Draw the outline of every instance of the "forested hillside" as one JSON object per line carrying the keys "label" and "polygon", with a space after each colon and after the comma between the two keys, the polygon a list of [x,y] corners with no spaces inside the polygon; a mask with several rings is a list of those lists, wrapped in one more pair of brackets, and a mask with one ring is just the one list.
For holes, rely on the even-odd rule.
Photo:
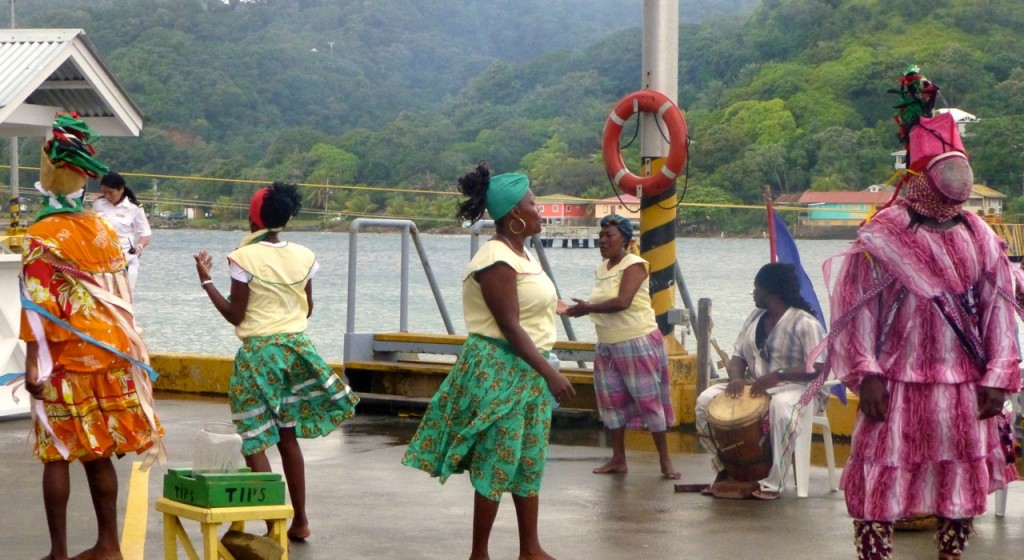
{"label": "forested hillside", "polygon": [[[267,0],[251,2],[204,0],[40,0],[18,4],[18,26],[83,27],[148,118],[142,139],[104,139],[100,145],[104,159],[126,171],[264,180],[275,179],[322,185],[372,185],[398,190],[307,189],[312,206],[350,212],[384,211],[401,216],[451,216],[451,197],[411,195],[400,191],[450,190],[455,178],[479,159],[489,159],[499,171],[525,170],[541,192],[601,197],[611,194],[600,160],[600,133],[611,104],[640,83],[642,0],[521,0],[505,2],[466,0]],[[765,183],[779,193],[816,189],[859,189],[888,178],[897,144],[891,117],[896,96],[887,93],[907,64],[915,63],[942,88],[944,103],[980,116],[966,141],[979,180],[1012,195],[1021,192],[1024,95],[1024,4],[1016,0],[768,0],[755,7],[755,0],[681,0],[679,105],[686,111],[692,142],[686,201],[754,202]],[[246,200],[250,185],[161,179],[160,189],[186,200]],[[34,152],[26,145],[22,162],[31,162]]]}

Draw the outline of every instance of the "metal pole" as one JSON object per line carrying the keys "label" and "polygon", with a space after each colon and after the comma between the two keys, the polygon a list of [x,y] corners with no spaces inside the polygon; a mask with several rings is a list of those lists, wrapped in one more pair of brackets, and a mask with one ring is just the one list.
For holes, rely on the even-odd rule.
{"label": "metal pole", "polygon": [[683,304],[686,306],[691,325],[696,325],[698,320],[687,286],[680,267],[677,261],[674,267],[674,277],[678,287],[678,291],[683,301]]}
{"label": "metal pole", "polygon": [[697,374],[696,387],[697,395],[701,393],[710,385],[710,351],[709,347],[710,341],[711,317],[711,311],[712,303],[709,298],[701,298],[698,302],[699,310],[696,330],[697,346]]}
{"label": "metal pole", "polygon": [[409,249],[410,241],[410,232],[407,226],[402,232],[401,242],[400,301],[400,332],[408,332],[409,281],[409,267],[410,253]]}
{"label": "metal pole", "polygon": [[[650,263],[650,290],[652,303],[661,332],[669,339],[674,326],[668,322],[668,312],[674,305],[674,282],[676,254],[675,229],[677,212],[676,190],[674,186],[659,195],[651,196],[641,192],[640,243],[642,257]],[[678,86],[678,0],[644,0],[642,79],[643,88],[658,91],[676,101]],[[641,113],[641,153],[643,174],[648,176],[660,171],[668,151],[668,140],[663,135],[666,128],[653,113]]]}
{"label": "metal pole", "polygon": [[357,279],[355,262],[357,262],[357,240],[359,228],[358,223],[360,219],[355,219],[350,226],[348,259],[347,282],[346,315],[346,333],[353,333],[355,329],[355,325],[356,285]]}
{"label": "metal pole", "polygon": [[[19,155],[19,142],[17,137],[10,138],[10,166],[9,179],[11,192],[10,207],[10,222],[7,235],[12,236],[20,235],[24,233],[24,229],[20,223],[20,196],[19,173],[20,166]],[[15,0],[10,0],[9,4],[10,12],[10,28],[14,30],[16,26],[15,19]]]}
{"label": "metal pole", "polygon": [[444,303],[443,296],[435,277],[424,247],[420,241],[417,228],[413,225],[411,228],[411,234],[430,287],[447,332],[449,334],[455,334],[454,327]]}
{"label": "metal pole", "polygon": [[415,223],[408,220],[358,218],[350,224],[347,300],[346,334],[352,334],[355,330],[357,279],[357,258],[358,234],[363,227],[376,227],[402,230],[402,261],[400,306],[400,330],[407,333],[408,311],[408,270],[409,252],[408,245],[410,240],[414,243],[429,284],[448,334],[454,334],[454,328],[444,302],[442,294],[426,255],[425,249],[420,241]]}

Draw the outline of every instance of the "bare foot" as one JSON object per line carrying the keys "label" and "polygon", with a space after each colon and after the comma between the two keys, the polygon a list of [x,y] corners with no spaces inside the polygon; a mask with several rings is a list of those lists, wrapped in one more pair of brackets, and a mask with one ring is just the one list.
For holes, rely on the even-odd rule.
{"label": "bare foot", "polygon": [[661,466],[662,478],[668,480],[675,480],[680,479],[681,475],[680,472],[676,471],[670,459],[666,458],[661,461]]}
{"label": "bare foot", "polygon": [[311,530],[308,525],[298,526],[294,524],[287,530],[287,537],[289,541],[296,542],[303,542],[311,536]]}
{"label": "bare foot", "polygon": [[628,465],[623,461],[618,461],[614,459],[600,467],[595,468],[591,471],[595,474],[626,474],[628,471]]}
{"label": "bare foot", "polygon": [[542,549],[538,547],[535,551],[527,552],[521,552],[519,556],[519,560],[555,560],[555,558],[547,553]]}
{"label": "bare foot", "polygon": [[101,548],[97,546],[80,553],[77,555],[71,558],[71,560],[123,560],[123,557],[119,548]]}

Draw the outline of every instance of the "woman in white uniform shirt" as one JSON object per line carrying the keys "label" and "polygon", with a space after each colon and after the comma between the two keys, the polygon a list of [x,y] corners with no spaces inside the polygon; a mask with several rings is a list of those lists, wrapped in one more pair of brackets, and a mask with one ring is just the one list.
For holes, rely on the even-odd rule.
{"label": "woman in white uniform shirt", "polygon": [[152,234],[148,220],[133,191],[129,188],[121,175],[115,172],[109,172],[101,178],[101,197],[93,202],[93,210],[109,222],[117,234],[128,264],[127,269],[129,285],[133,293],[138,273],[139,259],[150,242]]}

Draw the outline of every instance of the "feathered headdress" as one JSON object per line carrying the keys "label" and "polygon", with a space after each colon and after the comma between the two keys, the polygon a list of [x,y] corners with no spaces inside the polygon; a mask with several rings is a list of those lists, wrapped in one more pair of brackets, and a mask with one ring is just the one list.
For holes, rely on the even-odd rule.
{"label": "feathered headdress", "polygon": [[897,113],[894,118],[899,127],[899,141],[905,146],[910,142],[910,129],[917,124],[923,116],[931,118],[939,87],[922,75],[917,65],[910,65],[899,79],[899,89],[889,89],[889,93],[900,94],[900,101],[893,108],[897,109]]}
{"label": "feathered headdress", "polygon": [[893,107],[898,111],[894,118],[899,127],[899,138],[906,150],[907,169],[901,176],[892,199],[884,206],[887,207],[898,199],[919,213],[943,222],[958,214],[973,189],[973,173],[960,137],[959,127],[949,111],[933,117],[933,110],[940,87],[922,75],[917,65],[910,65],[900,79],[900,88],[889,91],[900,95],[901,101]]}

